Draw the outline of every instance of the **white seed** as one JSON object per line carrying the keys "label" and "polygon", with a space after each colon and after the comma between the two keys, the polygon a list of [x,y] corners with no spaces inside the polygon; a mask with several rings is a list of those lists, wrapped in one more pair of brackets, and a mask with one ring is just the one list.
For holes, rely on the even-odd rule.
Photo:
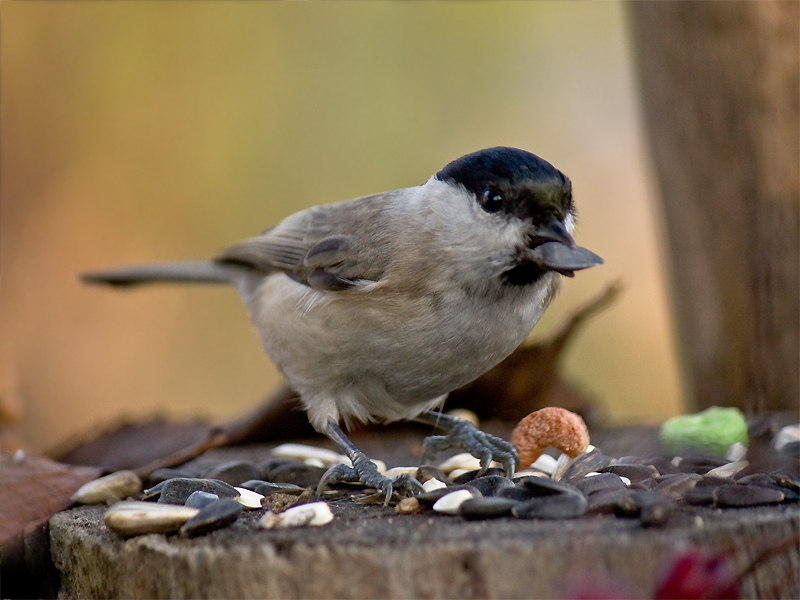
{"label": "white seed", "polygon": [[71,497],[71,501],[83,504],[93,504],[104,503],[110,500],[124,498],[137,493],[142,489],[142,483],[139,477],[133,471],[119,471],[89,482],[79,488]]}
{"label": "white seed", "polygon": [[417,467],[395,467],[385,471],[383,474],[386,477],[392,480],[402,475],[410,475],[411,477],[415,477],[417,471]]}
{"label": "white seed", "polygon": [[241,494],[236,500],[241,504],[243,508],[250,509],[258,509],[262,508],[262,501],[264,497],[263,495],[247,489],[239,487],[234,488]]}
{"label": "white seed", "polygon": [[735,462],[740,460],[744,458],[747,452],[748,448],[739,442],[736,442],[730,446],[726,452],[725,458],[731,462]]}
{"label": "white seed", "polygon": [[268,512],[260,521],[260,525],[265,529],[298,527],[307,526],[319,526],[330,522],[333,518],[333,514],[326,502],[315,502],[290,508],[280,513]]}
{"label": "white seed", "polygon": [[449,411],[446,414],[472,423],[475,427],[479,427],[479,419],[476,413],[470,410],[461,408],[457,408]]}
{"label": "white seed", "polygon": [[447,487],[447,484],[435,478],[431,478],[422,484],[423,491],[428,492],[438,489],[445,488]]}
{"label": "white seed", "polygon": [[547,454],[543,454],[527,468],[534,469],[552,475],[555,471],[557,467],[557,460],[553,457]]}
{"label": "white seed", "polygon": [[462,453],[453,456],[447,459],[438,466],[445,473],[449,475],[451,472],[457,469],[462,469],[465,471],[475,470],[480,468],[480,460],[468,453]]}
{"label": "white seed", "polygon": [[319,459],[320,458],[313,457],[307,458],[303,461],[305,465],[317,467],[324,468],[326,467],[326,463]]}
{"label": "white seed", "polygon": [[800,425],[790,425],[782,428],[776,435],[772,442],[773,449],[778,452],[788,443],[796,441],[800,441]]}
{"label": "white seed", "polygon": [[551,477],[554,481],[560,481],[567,469],[574,460],[574,458],[570,457],[566,454],[562,453],[557,460],[556,468]]}
{"label": "white seed", "polygon": [[461,475],[469,472],[473,470],[471,468],[470,470],[464,469],[453,469],[448,475],[448,477],[451,481],[455,479]]}
{"label": "white seed", "polygon": [[198,513],[199,509],[177,505],[135,501],[126,501],[117,503],[107,510],[104,516],[104,521],[107,527],[123,535],[131,535],[177,531],[187,521]]}
{"label": "white seed", "polygon": [[745,460],[738,460],[740,461],[731,462],[716,468],[712,469],[706,473],[707,476],[711,476],[725,478],[729,478],[731,477],[749,465],[749,462]]}
{"label": "white seed", "polygon": [[626,486],[630,486],[631,485],[631,481],[629,478],[622,476],[619,477]]}
{"label": "white seed", "polygon": [[517,472],[514,474],[512,479],[517,480],[526,477],[534,477],[549,478],[549,475],[540,471],[536,471],[527,469],[522,471]]}
{"label": "white seed", "polygon": [[586,473],[585,477],[590,477],[600,475],[600,473],[598,472],[589,472],[587,473]]}
{"label": "white seed", "polygon": [[465,489],[461,489],[445,495],[440,498],[434,503],[433,508],[435,511],[447,514],[457,514],[460,506],[465,501],[475,496],[470,490]]}
{"label": "white seed", "polygon": [[[307,445],[291,443],[276,446],[271,452],[272,456],[283,458],[291,458],[303,461],[306,464],[311,464],[315,466],[321,466],[324,468],[340,464],[352,466],[352,462],[347,456],[322,448]],[[376,459],[372,459],[379,473],[383,474],[387,468],[384,462]],[[313,458],[322,462],[320,463],[313,462]]]}
{"label": "white seed", "polygon": [[284,458],[292,458],[304,461],[311,458],[316,458],[323,462],[325,466],[332,466],[338,464],[350,464],[349,458],[330,450],[302,444],[287,443],[275,447],[271,452],[273,456]]}

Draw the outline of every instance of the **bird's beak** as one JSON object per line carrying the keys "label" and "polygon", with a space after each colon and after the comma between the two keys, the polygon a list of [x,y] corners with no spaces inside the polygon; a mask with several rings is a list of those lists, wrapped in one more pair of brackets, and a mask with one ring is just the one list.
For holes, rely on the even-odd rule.
{"label": "bird's beak", "polygon": [[575,248],[576,244],[568,232],[562,221],[554,217],[545,225],[537,228],[533,233],[530,244],[531,248],[547,242],[557,242],[565,245],[571,248]]}
{"label": "bird's beak", "polygon": [[574,271],[585,269],[602,264],[604,260],[589,250],[577,246],[561,221],[555,219],[546,225],[537,229],[532,237],[532,241],[535,245],[528,253],[529,259],[549,269],[570,277],[574,275]]}

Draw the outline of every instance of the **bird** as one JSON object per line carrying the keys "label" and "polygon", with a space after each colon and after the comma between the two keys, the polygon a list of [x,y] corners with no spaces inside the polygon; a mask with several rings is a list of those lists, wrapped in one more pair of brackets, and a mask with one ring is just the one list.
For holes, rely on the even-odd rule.
{"label": "bird", "polygon": [[313,428],[329,437],[352,462],[326,471],[318,489],[343,481],[358,482],[385,493],[386,504],[394,491],[418,493],[420,483],[406,474],[392,480],[380,474],[375,465],[341,430],[355,422],[414,420],[440,427],[446,434],[424,439],[422,462],[451,447],[463,449],[480,459],[482,472],[495,459],[510,477],[519,461],[512,444],[484,432],[469,422],[437,411],[449,392],[472,381],[502,361],[524,341],[560,289],[562,277],[603,263],[603,259],[574,242],[575,210],[570,179],[543,158],[522,149],[498,146],[476,151],[453,160],[420,185],[312,207],[290,215],[272,227],[226,249],[210,260],[155,263],[81,274],[83,283],[125,286],[157,282],[226,284],[234,286],[247,309],[267,355],[298,394]]}

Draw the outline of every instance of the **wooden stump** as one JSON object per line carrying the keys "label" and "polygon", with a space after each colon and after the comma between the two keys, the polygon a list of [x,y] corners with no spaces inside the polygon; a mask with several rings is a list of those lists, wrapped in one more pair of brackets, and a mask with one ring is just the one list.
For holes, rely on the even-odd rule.
{"label": "wooden stump", "polygon": [[662,197],[672,274],[672,286],[682,350],[696,409],[715,405],[737,406],[751,413],[772,410],[796,410],[800,393],[800,267],[798,247],[800,180],[800,8],[798,2],[637,2],[631,3],[646,124]]}
{"label": "wooden stump", "polygon": [[[506,519],[471,522],[458,517],[424,514],[398,516],[389,508],[359,505],[353,510],[333,505],[338,518],[325,527],[278,531],[255,529],[256,513],[248,514],[234,526],[194,540],[154,533],[125,540],[102,526],[103,507],[81,507],[54,516],[50,522],[52,557],[60,573],[63,598],[559,598],[570,586],[583,582],[609,582],[623,597],[652,598],[655,576],[677,552],[691,547],[710,552],[727,552],[735,569],[744,569],[768,546],[800,534],[800,510],[797,506],[719,511],[706,510],[680,516],[664,528],[645,528],[634,521],[594,515],[572,520],[544,521]],[[796,598],[800,592],[800,554],[795,542],[763,563],[743,580],[739,596],[750,598]]]}

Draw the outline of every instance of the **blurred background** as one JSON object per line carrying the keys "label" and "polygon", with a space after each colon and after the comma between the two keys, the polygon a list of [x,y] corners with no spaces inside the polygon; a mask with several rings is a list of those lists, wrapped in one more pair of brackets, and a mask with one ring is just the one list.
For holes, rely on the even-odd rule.
{"label": "blurred background", "polygon": [[422,183],[451,159],[484,147],[510,144],[539,154],[571,177],[579,213],[576,240],[605,258],[606,264],[572,278],[532,334],[534,340],[547,335],[571,312],[620,277],[626,288],[620,299],[584,329],[569,350],[565,367],[568,378],[593,398],[611,423],[657,422],[682,411],[683,402],[660,248],[661,231],[652,178],[645,151],[631,55],[629,26],[622,3],[459,3],[5,3],[2,15],[0,113],[0,392],[6,424],[4,444],[41,452],[121,419],[161,415],[225,420],[251,408],[279,384],[279,376],[264,355],[233,290],[213,287],[155,287],[125,292],[79,286],[75,274],[104,267],[169,259],[204,258],[304,207]]}

